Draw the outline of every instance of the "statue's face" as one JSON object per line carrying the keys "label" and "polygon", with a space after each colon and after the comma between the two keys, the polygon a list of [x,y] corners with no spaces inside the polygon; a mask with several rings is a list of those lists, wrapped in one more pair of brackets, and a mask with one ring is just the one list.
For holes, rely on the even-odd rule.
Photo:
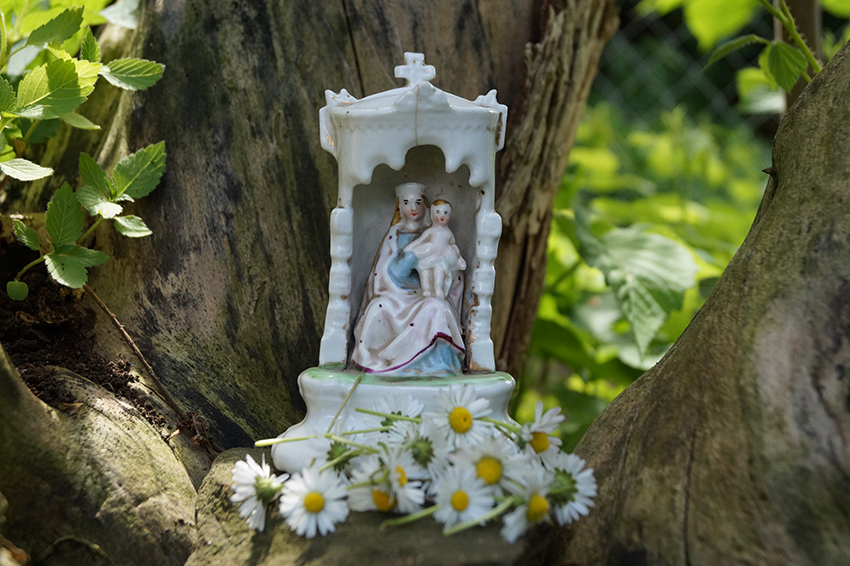
{"label": "statue's face", "polygon": [[431,210],[431,218],[433,223],[442,226],[448,225],[451,215],[452,207],[448,204],[441,204],[437,205],[432,205]]}
{"label": "statue's face", "polygon": [[424,211],[424,201],[422,195],[408,195],[400,199],[400,211],[402,216],[406,219],[418,220],[422,218]]}

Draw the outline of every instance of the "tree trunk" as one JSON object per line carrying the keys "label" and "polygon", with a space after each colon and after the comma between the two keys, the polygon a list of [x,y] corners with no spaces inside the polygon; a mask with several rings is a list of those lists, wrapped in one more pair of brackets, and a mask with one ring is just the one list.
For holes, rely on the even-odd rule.
{"label": "tree trunk", "polygon": [[593,424],[576,448],[595,469],[600,488],[594,511],[567,534],[569,560],[583,564],[846,564],[850,558],[850,364],[850,156],[846,150],[850,141],[850,49],[846,46],[812,82],[784,118],[776,138],[766,192],[750,232],[701,311],[665,358],[619,396]]}

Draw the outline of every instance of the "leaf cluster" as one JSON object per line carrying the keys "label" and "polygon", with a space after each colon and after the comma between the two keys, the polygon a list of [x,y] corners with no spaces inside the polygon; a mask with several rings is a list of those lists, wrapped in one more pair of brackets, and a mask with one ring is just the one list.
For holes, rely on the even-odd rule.
{"label": "leaf cluster", "polygon": [[107,3],[103,0],[89,0],[82,6],[68,6],[67,0],[52,0],[48,2],[11,2],[0,11],[0,140],[0,171],[9,177],[23,181],[31,181],[51,175],[53,169],[34,163],[23,156],[29,144],[43,141],[58,132],[61,122],[79,129],[101,129],[77,111],[93,91],[100,76],[119,88],[130,90],[144,90],[156,83],[165,69],[160,63],[134,58],[115,59],[107,64],[101,61],[101,50],[88,24],[104,23],[106,15],[127,21],[127,7],[117,11],[110,8],[96,12]]}
{"label": "leaf cluster", "polygon": [[607,104],[588,107],[571,154],[571,162],[556,199],[549,239],[547,272],[532,337],[528,363],[522,374],[516,418],[523,419],[539,399],[549,406],[561,405],[569,415],[560,432],[567,447],[573,445],[600,410],[668,350],[697,312],[748,231],[760,199],[765,177],[759,172],[769,161],[769,148],[746,131],[688,119],[681,109],[665,112],[646,125],[627,121]]}
{"label": "leaf cluster", "polygon": [[[14,220],[14,233],[19,241],[40,254],[38,259],[22,270],[15,279],[6,286],[11,299],[26,298],[26,287],[19,279],[30,266],[45,261],[49,273],[58,283],[73,288],[80,288],[87,282],[88,269],[108,261],[108,255],[81,245],[102,221],[112,219],[117,231],[127,237],[143,237],[152,234],[142,219],[134,215],[119,216],[123,210],[123,204],[148,195],[159,183],[165,168],[165,155],[164,141],[149,146],[123,159],[114,167],[111,178],[86,152],[80,154],[80,169],[83,186],[75,192],[66,181],[48,203],[46,215],[46,230],[49,237],[48,242],[42,242],[37,232],[18,220]],[[83,208],[98,219],[84,235],[85,217]]]}

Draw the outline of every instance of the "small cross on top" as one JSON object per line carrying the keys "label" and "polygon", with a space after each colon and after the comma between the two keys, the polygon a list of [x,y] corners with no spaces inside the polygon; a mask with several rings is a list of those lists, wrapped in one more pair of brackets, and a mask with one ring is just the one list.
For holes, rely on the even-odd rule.
{"label": "small cross on top", "polygon": [[396,78],[404,78],[407,82],[406,86],[412,86],[432,79],[437,75],[434,66],[424,64],[424,54],[406,52],[404,55],[405,61],[405,65],[395,66],[394,73]]}

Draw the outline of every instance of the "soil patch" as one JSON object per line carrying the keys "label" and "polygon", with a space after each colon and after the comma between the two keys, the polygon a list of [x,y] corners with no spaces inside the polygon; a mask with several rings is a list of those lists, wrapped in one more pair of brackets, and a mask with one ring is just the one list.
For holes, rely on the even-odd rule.
{"label": "soil patch", "polygon": [[49,278],[44,263],[30,269],[22,279],[29,286],[29,296],[23,301],[12,301],[5,292],[5,282],[12,280],[21,268],[39,257],[37,253],[22,245],[0,239],[0,343],[28,386],[35,395],[50,405],[76,402],[69,393],[54,380],[52,366],[66,368],[100,385],[135,406],[146,419],[158,428],[166,425],[165,418],[137,391],[129,386],[137,378],[130,373],[131,364],[123,360],[115,362],[106,360],[94,352],[94,341],[92,332],[96,316],[106,316],[85,304],[90,302],[81,290],[72,290],[59,285]]}

